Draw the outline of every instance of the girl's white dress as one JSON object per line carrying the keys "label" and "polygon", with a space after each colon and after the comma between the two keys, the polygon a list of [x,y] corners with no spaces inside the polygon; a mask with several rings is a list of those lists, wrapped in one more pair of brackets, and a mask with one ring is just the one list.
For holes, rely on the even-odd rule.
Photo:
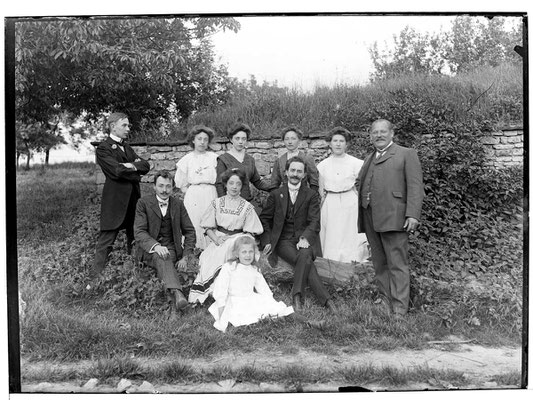
{"label": "girl's white dress", "polygon": [[366,236],[364,233],[358,233],[358,195],[355,188],[355,182],[364,161],[347,154],[340,157],[331,156],[320,162],[317,166],[319,173],[319,192],[324,200],[321,209],[321,223],[320,238],[324,258],[344,262],[361,262],[367,259],[369,255]]}
{"label": "girl's white dress", "polygon": [[176,163],[177,169],[175,175],[175,185],[185,194],[184,199],[184,204],[196,232],[196,248],[205,249],[210,242],[210,239],[204,235],[204,231],[200,226],[200,222],[201,218],[210,204],[217,196],[215,184],[217,175],[216,170],[217,160],[218,154],[208,151],[202,154],[200,153],[190,152],[183,157]]}
{"label": "girl's white dress", "polygon": [[[294,312],[292,306],[286,306],[283,302],[275,300],[271,291],[263,276],[254,265],[244,265],[235,260],[224,264],[215,280],[213,294],[215,301],[208,309],[215,319],[214,327],[224,333],[229,323],[235,326],[249,325],[267,317],[280,317],[289,315]],[[220,307],[224,307],[221,313],[219,313]]]}
{"label": "girl's white dress", "polygon": [[[218,246],[212,241],[201,254],[199,258],[199,271],[190,290],[188,299],[190,303],[198,302],[203,303],[212,291],[212,285],[222,265],[233,257],[233,244],[238,237],[244,235],[258,235],[263,233],[263,228],[252,204],[241,198],[232,203],[227,195],[212,201],[202,217],[200,223],[203,233],[206,229],[214,229],[216,236],[229,235],[225,242]],[[256,254],[256,261],[260,255]]]}

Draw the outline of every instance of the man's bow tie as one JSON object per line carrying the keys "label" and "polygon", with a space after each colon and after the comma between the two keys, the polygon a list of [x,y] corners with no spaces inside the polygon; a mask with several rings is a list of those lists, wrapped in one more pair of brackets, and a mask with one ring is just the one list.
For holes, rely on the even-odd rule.
{"label": "man's bow tie", "polygon": [[168,201],[163,201],[165,202],[159,201],[159,206],[162,207],[168,206]]}

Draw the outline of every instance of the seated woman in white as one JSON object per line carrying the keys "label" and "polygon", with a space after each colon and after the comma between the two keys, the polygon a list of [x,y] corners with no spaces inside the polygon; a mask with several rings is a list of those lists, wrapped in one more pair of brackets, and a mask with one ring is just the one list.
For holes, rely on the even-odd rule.
{"label": "seated woman in white", "polygon": [[245,235],[250,236],[262,234],[263,228],[252,204],[240,197],[242,186],[247,183],[245,173],[236,168],[225,171],[221,179],[226,188],[226,195],[212,201],[200,221],[200,225],[211,242],[201,254],[199,258],[199,271],[191,288],[188,299],[189,303],[203,303],[212,291],[212,285],[221,267],[232,255],[233,243],[236,238]]}
{"label": "seated woman in white", "polygon": [[249,236],[241,236],[235,240],[233,249],[234,259],[223,265],[214,283],[213,294],[215,302],[209,307],[209,311],[215,319],[214,327],[224,333],[229,323],[236,327],[255,323],[262,319],[269,317],[283,317],[294,313],[293,308],[275,300],[267,283],[255,264],[258,250],[254,239]]}

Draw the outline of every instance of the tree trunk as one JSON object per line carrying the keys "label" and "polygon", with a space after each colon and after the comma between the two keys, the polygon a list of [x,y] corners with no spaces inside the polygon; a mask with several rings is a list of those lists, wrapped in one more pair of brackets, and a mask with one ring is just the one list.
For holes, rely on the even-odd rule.
{"label": "tree trunk", "polygon": [[48,147],[45,151],[45,166],[48,166],[49,164],[49,158],[50,150]]}
{"label": "tree trunk", "polygon": [[26,161],[26,165],[25,169],[28,170],[30,169],[30,163],[31,153],[28,149],[28,152],[26,154],[27,159]]}

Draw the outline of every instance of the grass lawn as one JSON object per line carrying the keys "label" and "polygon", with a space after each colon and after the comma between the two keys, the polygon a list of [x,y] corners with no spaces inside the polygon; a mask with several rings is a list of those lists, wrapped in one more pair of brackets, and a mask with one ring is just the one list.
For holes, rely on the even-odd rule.
{"label": "grass lawn", "polygon": [[[27,305],[21,324],[22,357],[31,360],[45,360],[65,362],[89,360],[93,362],[91,374],[105,378],[128,375],[156,376],[163,380],[207,379],[208,375],[200,376],[192,369],[187,361],[168,363],[155,370],[142,369],[130,357],[173,358],[177,360],[214,359],[219,355],[230,353],[247,354],[259,351],[291,355],[303,350],[330,355],[360,353],[367,350],[423,349],[429,347],[428,341],[444,339],[452,334],[487,346],[520,345],[520,320],[514,325],[483,322],[473,324],[459,314],[452,326],[443,324],[441,316],[422,307],[413,309],[405,321],[393,321],[373,304],[373,284],[353,284],[347,288],[330,288],[341,311],[339,315],[330,315],[310,297],[303,313],[310,318],[327,320],[326,329],[318,330],[289,319],[267,320],[250,326],[231,328],[224,334],[212,327],[213,320],[204,306],[191,309],[178,321],[167,320],[161,288],[153,272],[140,270],[125,253],[120,235],[105,273],[104,283],[96,291],[89,293],[83,289],[88,266],[92,262],[98,229],[99,203],[95,190],[93,170],[88,165],[42,170],[20,171],[17,178],[19,290]],[[261,380],[266,372],[259,367],[209,373],[228,376]],[[286,371],[281,365],[279,371],[267,373],[272,379],[289,380],[300,375],[315,379],[309,369]],[[271,282],[275,298],[290,304],[290,286]],[[343,373],[355,376],[388,373],[381,369],[351,370]],[[402,383],[406,379],[402,372],[390,370],[391,374]],[[443,371],[449,379],[461,381],[464,377]],[[430,374],[430,369],[418,375]],[[504,375],[501,380],[512,380]]]}

